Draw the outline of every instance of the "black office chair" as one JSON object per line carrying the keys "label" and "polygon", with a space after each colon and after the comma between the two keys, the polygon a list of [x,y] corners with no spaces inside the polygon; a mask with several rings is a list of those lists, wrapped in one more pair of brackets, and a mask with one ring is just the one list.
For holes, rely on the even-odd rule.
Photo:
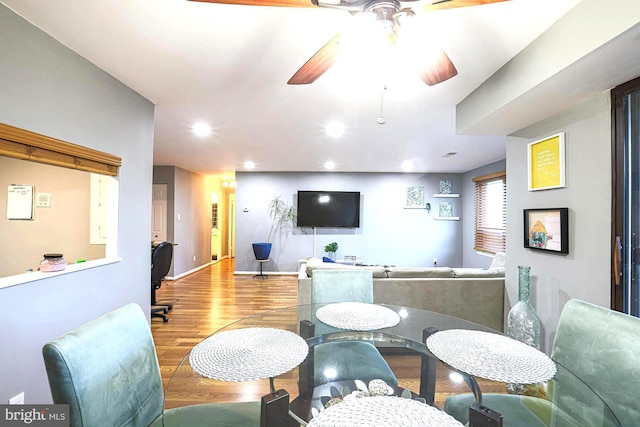
{"label": "black office chair", "polygon": [[169,242],[162,242],[154,248],[152,252],[151,269],[151,317],[161,317],[165,323],[169,321],[169,319],[166,315],[173,307],[173,303],[161,303],[156,300],[156,290],[160,288],[163,280],[168,273],[171,265],[173,252],[173,245]]}

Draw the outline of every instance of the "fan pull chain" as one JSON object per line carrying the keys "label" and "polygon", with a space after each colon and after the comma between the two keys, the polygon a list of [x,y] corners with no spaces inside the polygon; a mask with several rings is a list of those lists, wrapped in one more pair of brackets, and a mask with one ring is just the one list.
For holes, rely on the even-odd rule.
{"label": "fan pull chain", "polygon": [[380,102],[380,114],[376,121],[377,121],[378,124],[382,125],[386,123],[387,121],[383,114],[383,109],[384,93],[387,89],[386,85],[384,85],[381,91]]}

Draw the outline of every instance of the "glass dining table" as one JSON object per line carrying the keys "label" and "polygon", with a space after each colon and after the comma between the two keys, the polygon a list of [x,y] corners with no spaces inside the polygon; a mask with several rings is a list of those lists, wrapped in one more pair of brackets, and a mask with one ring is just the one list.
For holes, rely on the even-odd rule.
{"label": "glass dining table", "polygon": [[[165,409],[193,404],[240,401],[261,401],[261,427],[334,426],[450,426],[463,425],[442,411],[446,397],[471,392],[475,406],[482,408],[482,393],[507,394],[506,381],[482,378],[482,371],[466,372],[443,361],[443,354],[428,347],[427,340],[444,331],[465,331],[503,337],[501,333],[485,326],[435,312],[400,306],[371,304],[365,308],[335,304],[308,304],[275,309],[241,319],[218,330],[189,350],[172,374],[165,391]],[[565,367],[556,364],[552,377],[522,388],[525,392],[544,402],[545,414],[540,421],[540,426],[592,426],[615,427],[620,425],[605,403]],[[375,345],[397,378],[397,384],[385,384],[384,392],[374,395],[372,386],[357,379],[333,381],[329,375],[319,383],[309,373],[324,367],[317,365],[324,362],[313,357],[315,347],[324,343],[364,341]],[[507,415],[500,419],[492,410],[473,417],[470,427],[516,426]],[[472,360],[476,349],[471,345],[467,350],[454,352],[468,354]],[[589,422],[583,421],[585,407],[589,409]],[[571,390],[571,396],[558,394],[558,390]],[[164,427],[176,427],[167,420]],[[474,362],[482,367],[483,360]],[[522,405],[515,399],[513,405]],[[478,352],[480,360],[484,353]]]}

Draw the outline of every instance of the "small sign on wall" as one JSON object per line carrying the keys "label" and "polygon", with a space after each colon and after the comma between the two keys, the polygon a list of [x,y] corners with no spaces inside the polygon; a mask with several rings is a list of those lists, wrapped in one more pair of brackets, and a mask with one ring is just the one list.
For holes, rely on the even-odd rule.
{"label": "small sign on wall", "polygon": [[36,207],[50,207],[51,205],[51,197],[50,193],[37,193],[36,196]]}
{"label": "small sign on wall", "polygon": [[13,184],[8,185],[7,210],[7,218],[10,220],[33,220],[33,206],[34,186]]}

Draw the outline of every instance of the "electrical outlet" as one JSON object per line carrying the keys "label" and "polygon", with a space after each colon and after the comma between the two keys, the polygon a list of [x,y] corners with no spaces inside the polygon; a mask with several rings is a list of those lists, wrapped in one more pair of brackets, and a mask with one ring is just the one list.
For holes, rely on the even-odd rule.
{"label": "electrical outlet", "polygon": [[24,405],[24,392],[21,392],[21,393],[9,399],[8,403],[11,405]]}
{"label": "electrical outlet", "polygon": [[196,261],[196,257],[195,254],[193,257],[193,261]]}

